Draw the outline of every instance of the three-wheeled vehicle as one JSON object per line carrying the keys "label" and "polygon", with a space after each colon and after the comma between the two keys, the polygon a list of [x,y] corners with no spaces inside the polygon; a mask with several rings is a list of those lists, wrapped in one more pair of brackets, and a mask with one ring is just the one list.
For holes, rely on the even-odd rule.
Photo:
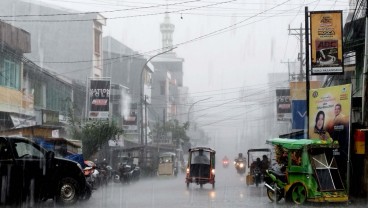
{"label": "three-wheeled vehicle", "polygon": [[270,167],[272,155],[272,152],[270,148],[257,148],[255,149],[250,149],[247,151],[248,159],[248,172],[246,176],[246,184],[247,186],[255,184],[258,187],[259,184],[263,182],[263,179],[266,173],[266,170]]}
{"label": "three-wheeled vehicle", "polygon": [[165,175],[173,176],[177,176],[178,172],[178,164],[176,154],[173,152],[164,152],[159,155],[158,173],[158,176]]}
{"label": "three-wheeled vehicle", "polygon": [[267,195],[271,201],[278,201],[284,198],[297,204],[301,204],[306,201],[317,202],[348,202],[348,196],[341,178],[334,155],[337,151],[339,145],[337,141],[333,142],[328,142],[317,139],[288,139],[277,138],[268,140],[267,143],[272,144],[275,148],[276,161],[283,167],[278,170],[270,169],[266,171],[267,175],[265,179],[265,185],[267,188]]}
{"label": "three-wheeled vehicle", "polygon": [[206,147],[196,147],[194,148],[190,148],[188,152],[189,152],[187,169],[186,170],[186,181],[185,179],[187,186],[188,189],[190,183],[194,183],[199,184],[202,189],[203,185],[204,184],[208,183],[212,184],[212,188],[215,188],[215,155],[216,151],[210,148]]}

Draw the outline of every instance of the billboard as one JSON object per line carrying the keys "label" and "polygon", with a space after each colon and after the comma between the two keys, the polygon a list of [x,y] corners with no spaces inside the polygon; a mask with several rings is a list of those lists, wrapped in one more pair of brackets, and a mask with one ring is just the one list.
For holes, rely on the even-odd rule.
{"label": "billboard", "polygon": [[319,11],[317,12],[310,12],[310,16],[311,56],[311,74],[314,75],[339,74],[343,74],[343,51],[342,44],[343,46],[342,37],[342,11]]}
{"label": "billboard", "polygon": [[89,118],[97,118],[108,119],[109,117],[110,92],[110,79],[105,78],[107,79],[90,79],[89,86]]}
{"label": "billboard", "polygon": [[335,153],[338,165],[342,170],[346,169],[346,161],[348,160],[350,141],[351,95],[351,84],[345,84],[347,85],[342,85],[324,88],[310,90],[309,114],[309,138],[313,139],[318,138],[331,141],[338,141],[340,146],[339,151]]}
{"label": "billboard", "polygon": [[276,89],[276,93],[277,115],[277,121],[290,121],[291,117],[291,110],[290,93],[290,89]]}

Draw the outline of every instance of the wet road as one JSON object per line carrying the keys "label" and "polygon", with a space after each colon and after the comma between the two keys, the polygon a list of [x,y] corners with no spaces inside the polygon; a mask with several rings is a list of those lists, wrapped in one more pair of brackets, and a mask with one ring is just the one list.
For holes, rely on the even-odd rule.
{"label": "wet road", "polygon": [[[93,207],[110,208],[190,208],[201,208],[199,207],[219,208],[258,207],[256,208],[279,207],[298,207],[292,204],[286,204],[283,199],[278,204],[270,202],[266,194],[266,188],[262,185],[258,187],[245,185],[245,177],[237,174],[234,167],[230,165],[226,170],[221,166],[217,168],[216,179],[216,186],[213,191],[212,185],[208,184],[204,185],[202,189],[197,185],[192,183],[187,190],[184,180],[184,174],[180,174],[176,177],[166,177],[143,179],[135,183],[129,184],[110,183],[107,187],[102,187],[94,192],[91,199],[85,202],[78,203],[72,207],[82,207],[89,208]],[[368,205],[345,204],[307,204],[302,207],[365,207]],[[47,207],[56,207],[51,200],[43,204]]]}

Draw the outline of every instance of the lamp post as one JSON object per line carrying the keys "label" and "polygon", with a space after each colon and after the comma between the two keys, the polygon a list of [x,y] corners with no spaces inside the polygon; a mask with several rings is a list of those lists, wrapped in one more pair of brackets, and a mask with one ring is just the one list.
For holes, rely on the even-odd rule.
{"label": "lamp post", "polygon": [[[144,148],[143,151],[143,155],[142,160],[144,157],[144,164],[146,167],[146,159],[145,159],[147,140],[147,120],[146,123],[145,128],[146,132],[145,135],[145,140],[144,142],[143,119],[143,102],[146,102],[146,100],[144,96],[144,92],[143,73],[148,63],[154,58],[162,54],[169,52],[173,50],[178,47],[174,47],[159,53],[149,58],[144,64],[141,70],[140,75],[140,99],[141,121],[140,132],[141,132],[140,136],[141,144]],[[145,104],[146,106],[146,103]]]}
{"label": "lamp post", "polygon": [[202,99],[195,102],[191,104],[188,110],[187,117],[187,121],[189,125],[190,117],[190,112],[193,107],[195,104],[200,102],[203,101],[213,98],[211,97],[207,97],[209,98]]}

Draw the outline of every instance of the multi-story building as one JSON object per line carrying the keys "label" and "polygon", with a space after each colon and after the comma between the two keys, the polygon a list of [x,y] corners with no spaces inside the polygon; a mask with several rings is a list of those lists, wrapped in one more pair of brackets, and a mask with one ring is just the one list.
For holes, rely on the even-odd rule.
{"label": "multi-story building", "polygon": [[[56,143],[51,143],[55,140],[49,140],[48,144],[50,148],[58,148],[57,153],[64,155],[68,152],[70,147],[81,147],[63,138],[66,136],[66,129],[62,128],[66,122],[66,118],[70,112],[70,108],[74,102],[74,107],[79,107],[84,106],[85,96],[86,92],[84,87],[74,82],[42,68],[23,56],[23,53],[29,53],[31,48],[30,39],[30,33],[0,21],[0,40],[1,46],[0,67],[3,72],[0,79],[0,92],[1,96],[0,103],[0,115],[1,117],[0,128],[2,135],[19,135],[33,138],[37,141],[45,143],[43,139],[59,137]],[[82,109],[75,109],[76,115],[80,117]],[[76,153],[76,149],[71,151]]]}
{"label": "multi-story building", "polygon": [[[108,36],[103,38],[104,52],[104,56],[106,60],[105,64],[104,73],[104,77],[110,77],[112,85],[120,85],[126,88],[125,100],[121,100],[121,107],[126,106],[120,113],[124,128],[127,132],[125,140],[126,139],[137,144],[146,144],[145,138],[146,134],[144,133],[143,137],[144,141],[141,141],[141,132],[142,122],[144,126],[145,124],[146,111],[147,113],[148,124],[151,119],[151,114],[145,106],[151,103],[152,73],[154,69],[152,65],[144,56],[139,54],[112,37]],[[113,109],[114,118],[117,116],[115,110],[119,107],[114,104]],[[135,118],[135,122],[133,123],[128,120]],[[151,140],[148,136],[147,143]],[[149,133],[149,125],[146,132]],[[124,121],[129,124],[124,125]],[[146,131],[144,127],[142,131]],[[143,112],[141,109],[143,106]]]}
{"label": "multi-story building", "polygon": [[[23,72],[24,68],[22,58],[24,53],[28,53],[31,51],[30,34],[23,30],[6,23],[0,21],[0,30],[1,34],[0,39],[1,48],[0,55],[0,67],[1,71],[0,82],[0,129],[9,129],[18,126],[21,122],[17,123],[16,117],[20,117],[21,114],[23,118],[23,122],[31,122],[27,119],[34,117],[32,94],[23,88]],[[12,37],[18,37],[15,39]]]}
{"label": "multi-story building", "polygon": [[47,68],[52,71],[62,76],[86,82],[88,77],[101,77],[103,73],[102,33],[103,25],[105,25],[105,18],[98,13],[91,13],[81,14],[77,12],[73,14],[68,10],[54,6],[27,1],[17,0],[2,0],[0,3],[0,12],[3,16],[2,20],[5,22],[27,31],[31,34],[30,38],[32,50],[25,56],[30,60],[43,68]]}

